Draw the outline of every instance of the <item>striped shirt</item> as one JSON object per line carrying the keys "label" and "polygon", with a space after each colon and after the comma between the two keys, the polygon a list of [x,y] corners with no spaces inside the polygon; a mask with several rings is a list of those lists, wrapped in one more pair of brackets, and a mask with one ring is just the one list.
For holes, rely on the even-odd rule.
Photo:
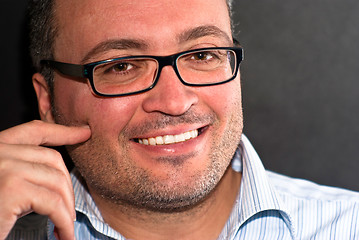
{"label": "striped shirt", "polygon": [[[300,240],[311,239],[336,239],[340,240],[359,239],[359,193],[338,188],[323,186],[304,180],[291,178],[265,170],[257,154],[246,137],[243,135],[238,149],[232,162],[232,168],[236,171],[242,172],[242,178],[241,187],[234,206],[229,218],[218,240],[237,240],[248,239],[252,240],[271,239],[275,240],[282,239],[296,239]],[[122,235],[106,224],[93,200],[84,187],[82,180],[77,173],[73,171],[72,178],[75,194],[75,202],[77,214],[77,219],[75,223],[75,237],[80,240],[105,239],[125,239]],[[34,214],[19,220],[7,239],[54,239],[52,222],[43,217]],[[32,217],[37,220],[26,220]]]}

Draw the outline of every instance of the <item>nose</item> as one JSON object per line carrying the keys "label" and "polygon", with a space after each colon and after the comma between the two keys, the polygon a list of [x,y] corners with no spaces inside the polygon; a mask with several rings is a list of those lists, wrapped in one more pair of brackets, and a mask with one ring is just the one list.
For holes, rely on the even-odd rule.
{"label": "nose", "polygon": [[180,80],[177,76],[172,66],[165,66],[160,73],[158,81],[155,87],[151,90],[146,93],[146,96],[142,104],[144,111],[149,112],[160,112],[167,115],[178,116],[183,114],[187,111],[194,105],[198,103],[198,97],[195,91],[195,87],[185,86]]}

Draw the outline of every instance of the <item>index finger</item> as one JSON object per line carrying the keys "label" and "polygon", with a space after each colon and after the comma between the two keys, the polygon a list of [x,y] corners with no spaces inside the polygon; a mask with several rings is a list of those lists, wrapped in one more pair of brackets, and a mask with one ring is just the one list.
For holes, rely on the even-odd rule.
{"label": "index finger", "polygon": [[0,132],[0,142],[10,144],[26,144],[33,145],[54,146],[71,145],[83,142],[89,139],[91,135],[90,129],[87,125],[79,127],[58,125],[60,124],[49,123],[37,120],[35,120],[30,122],[16,126],[12,128]]}

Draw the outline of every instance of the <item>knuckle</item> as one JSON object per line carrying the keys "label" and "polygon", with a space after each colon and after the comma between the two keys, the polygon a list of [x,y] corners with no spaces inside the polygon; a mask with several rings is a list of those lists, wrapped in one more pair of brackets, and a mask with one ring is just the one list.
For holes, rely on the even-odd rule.
{"label": "knuckle", "polygon": [[59,170],[63,171],[65,168],[65,167],[61,153],[53,149],[49,149],[50,151],[48,152],[50,161],[53,167]]}
{"label": "knuckle", "polygon": [[40,147],[39,148],[41,152],[42,150],[41,154],[48,159],[52,161],[58,160],[63,158],[62,157],[61,154],[57,151],[53,149],[50,148]]}
{"label": "knuckle", "polygon": [[56,207],[57,206],[58,206],[63,203],[63,197],[59,194],[55,194],[57,193],[53,194],[52,199],[52,200]]}
{"label": "knuckle", "polygon": [[40,120],[32,120],[30,123],[30,125],[32,125],[40,127],[44,125],[44,122]]}
{"label": "knuckle", "polygon": [[51,153],[53,159],[58,160],[62,160],[62,156],[59,152],[55,150],[50,148],[49,151],[50,149],[49,153]]}
{"label": "knuckle", "polygon": [[64,204],[64,201],[62,197],[62,196],[55,192],[51,191],[44,191],[37,194],[39,195],[33,196],[32,203],[32,207],[34,211],[40,214],[47,215],[55,214],[59,208],[60,209]]}
{"label": "knuckle", "polygon": [[53,183],[51,188],[58,193],[64,196],[65,196],[68,190],[68,178],[66,174],[62,171],[57,169],[53,169],[52,175],[53,179]]}
{"label": "knuckle", "polygon": [[37,134],[41,135],[45,128],[46,130],[47,126],[45,122],[41,120],[33,120],[28,124],[26,125],[30,132],[31,130],[29,129],[37,129],[36,136]]}
{"label": "knuckle", "polygon": [[59,169],[61,169],[62,161],[63,163],[62,156],[58,151],[57,151],[53,149],[44,147],[37,147],[37,149],[39,156],[47,162],[53,167]]}
{"label": "knuckle", "polygon": [[65,183],[67,181],[67,177],[62,171],[58,170],[56,170],[57,172],[57,176],[59,184],[60,183]]}
{"label": "knuckle", "polygon": [[53,193],[52,192],[51,197],[49,200],[51,203],[53,209],[58,209],[60,207],[65,205],[64,198],[61,194],[57,193]]}

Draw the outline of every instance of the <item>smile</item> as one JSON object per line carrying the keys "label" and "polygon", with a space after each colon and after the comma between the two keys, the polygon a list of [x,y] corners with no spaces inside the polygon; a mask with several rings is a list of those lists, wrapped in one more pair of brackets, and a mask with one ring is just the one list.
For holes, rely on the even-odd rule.
{"label": "smile", "polygon": [[153,146],[160,145],[165,145],[178,143],[187,141],[188,140],[195,138],[198,136],[198,131],[197,129],[186,132],[176,135],[170,135],[158,136],[149,138],[137,139],[136,143],[137,142],[144,145],[149,145]]}

